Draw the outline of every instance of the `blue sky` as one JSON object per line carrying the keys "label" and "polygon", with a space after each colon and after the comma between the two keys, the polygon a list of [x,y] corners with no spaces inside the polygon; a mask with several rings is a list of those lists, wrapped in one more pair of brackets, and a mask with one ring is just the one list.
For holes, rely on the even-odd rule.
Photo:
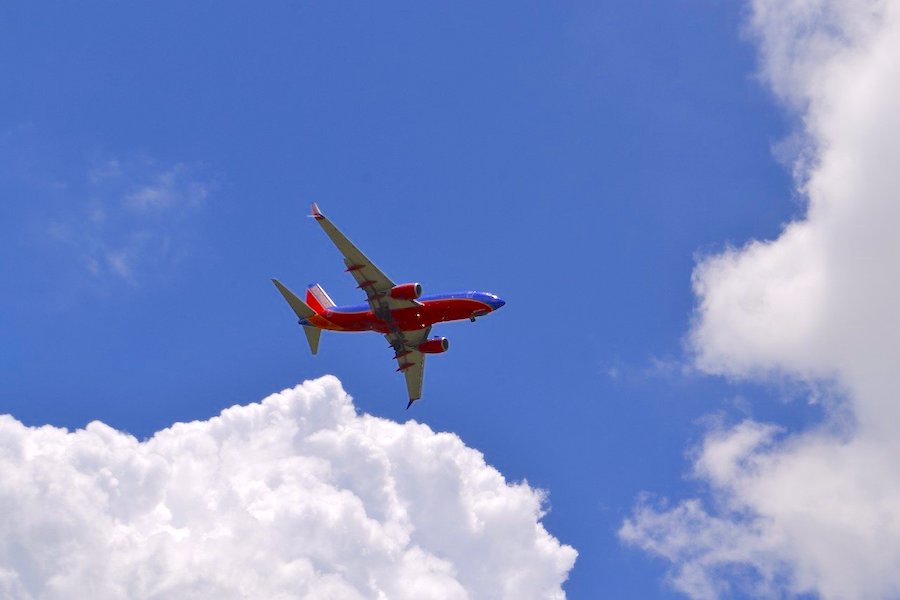
{"label": "blue sky", "polygon": [[[522,3],[267,4],[265,8],[208,2],[152,3],[7,4],[0,12],[0,227],[0,275],[4,284],[0,314],[0,410],[28,424],[80,427],[95,419],[143,438],[177,421],[202,419],[313,377],[336,374],[361,411],[396,420],[411,418],[457,434],[506,476],[549,491],[548,531],[580,552],[565,589],[573,597],[678,597],[664,582],[666,565],[622,544],[615,534],[643,491],[674,498],[704,493],[689,477],[687,449],[703,435],[710,413],[730,421],[748,415],[793,426],[817,415],[817,409],[777,391],[687,372],[684,345],[694,303],[690,277],[698,257],[751,238],[773,237],[800,211],[788,170],[772,152],[792,124],[756,75],[756,49],[744,34],[745,6],[708,0],[676,2]],[[361,300],[334,247],[306,215],[312,200],[395,281],[420,281],[427,293],[473,288],[498,293],[508,304],[481,322],[443,325],[452,351],[429,361],[424,400],[407,414],[403,387],[381,336],[324,335],[315,359],[269,278],[276,276],[295,289],[319,281],[340,304]]]}

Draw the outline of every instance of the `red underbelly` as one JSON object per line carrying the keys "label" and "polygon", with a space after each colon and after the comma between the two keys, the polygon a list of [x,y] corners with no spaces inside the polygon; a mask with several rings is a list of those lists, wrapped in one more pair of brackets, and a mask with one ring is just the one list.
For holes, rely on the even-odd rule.
{"label": "red underbelly", "polygon": [[[424,302],[422,306],[399,309],[392,311],[394,325],[405,331],[418,330],[440,322],[468,319],[475,311],[490,310],[489,306],[476,300],[461,298],[454,298],[442,300],[431,300]],[[387,323],[375,317],[371,310],[366,312],[350,313],[332,312],[327,315],[327,326],[324,322],[320,325],[328,328],[349,331],[378,331],[384,333],[389,332],[391,328]]]}

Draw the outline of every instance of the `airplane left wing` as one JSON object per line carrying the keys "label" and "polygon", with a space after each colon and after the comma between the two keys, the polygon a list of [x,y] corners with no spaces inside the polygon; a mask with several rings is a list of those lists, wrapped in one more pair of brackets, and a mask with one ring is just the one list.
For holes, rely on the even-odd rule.
{"label": "airplane left wing", "polygon": [[388,277],[369,259],[326,217],[321,213],[317,205],[312,203],[312,216],[316,220],[344,257],[346,269],[354,278],[357,282],[357,287],[365,292],[369,303],[376,315],[389,321],[389,310],[420,305],[415,301],[395,299],[390,297],[389,292],[396,284]]}
{"label": "airplane left wing", "polygon": [[426,341],[432,328],[428,327],[424,329],[415,331],[403,331],[397,330],[385,335],[395,352],[395,358],[398,363],[398,370],[404,374],[407,386],[409,399],[407,409],[417,400],[421,398],[424,378],[425,354],[418,350],[419,345]]}

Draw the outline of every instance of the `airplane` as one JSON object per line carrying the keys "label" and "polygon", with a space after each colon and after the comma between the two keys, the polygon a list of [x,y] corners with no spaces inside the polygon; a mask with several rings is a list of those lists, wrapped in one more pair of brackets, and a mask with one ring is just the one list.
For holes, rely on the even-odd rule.
{"label": "airplane", "polygon": [[446,337],[429,338],[432,325],[442,322],[468,319],[472,322],[505,306],[505,301],[491,293],[472,291],[428,295],[422,296],[422,286],[418,283],[396,284],[371,262],[313,203],[311,217],[316,220],[344,257],[345,271],[350,273],[367,296],[366,303],[338,307],[320,285],[312,283],[307,290],[304,302],[277,279],[271,280],[297,316],[306,336],[312,355],[317,354],[322,330],[350,332],[375,331],[383,334],[394,351],[394,358],[398,363],[397,372],[404,373],[409,399],[407,410],[422,397],[425,360],[426,355],[446,352],[450,346]]}

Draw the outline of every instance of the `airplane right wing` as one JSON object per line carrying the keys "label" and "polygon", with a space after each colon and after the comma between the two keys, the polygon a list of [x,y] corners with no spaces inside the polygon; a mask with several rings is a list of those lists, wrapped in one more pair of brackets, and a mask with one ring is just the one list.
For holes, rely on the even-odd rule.
{"label": "airplane right wing", "polygon": [[396,284],[376,266],[326,217],[321,213],[317,205],[312,203],[312,216],[316,220],[338,249],[343,255],[349,271],[367,294],[373,293],[386,293]]}
{"label": "airplane right wing", "polygon": [[389,292],[397,285],[379,269],[326,217],[322,214],[317,205],[312,203],[312,215],[342,254],[346,268],[358,283],[357,287],[365,292],[370,306],[376,316],[388,325],[389,331],[385,336],[395,353],[395,358],[398,362],[398,371],[405,375],[409,399],[408,409],[416,400],[421,399],[424,376],[425,355],[417,349],[427,338],[431,328],[412,331],[402,331],[395,324],[391,313],[393,309],[422,306],[419,302],[391,297]]}
{"label": "airplane right wing", "polygon": [[386,275],[343,234],[327,217],[322,214],[317,205],[312,203],[312,215],[342,254],[347,271],[353,276],[357,283],[357,287],[366,293],[368,302],[376,315],[385,320],[389,320],[390,310],[415,306],[419,306],[418,302],[393,298],[388,294],[396,284]]}

